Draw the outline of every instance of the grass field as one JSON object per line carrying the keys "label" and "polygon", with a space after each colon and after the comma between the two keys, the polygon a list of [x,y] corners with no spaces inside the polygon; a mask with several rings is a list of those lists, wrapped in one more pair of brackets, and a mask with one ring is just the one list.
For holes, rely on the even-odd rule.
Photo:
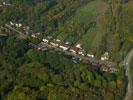
{"label": "grass field", "polygon": [[[107,7],[107,5],[103,2],[100,1],[102,0],[94,0],[96,1],[92,1],[78,9],[72,17],[76,22],[77,23],[79,23],[85,25],[93,21],[96,22],[96,25],[92,27],[91,26],[88,26],[92,28],[88,28],[88,31],[85,33],[81,33],[81,35],[78,41],[78,42],[82,43],[84,48],[86,51],[90,49],[95,50],[100,47],[99,46],[101,41],[101,40],[103,37],[105,33],[104,31],[103,33],[102,25],[100,24],[104,22],[100,22],[101,19],[103,14],[105,11]],[[68,34],[70,33],[63,33],[63,29],[62,31],[57,37],[57,38],[62,39],[68,40],[68,41],[72,42],[78,37],[74,36],[76,37],[72,37]]]}
{"label": "grass field", "polygon": [[105,3],[100,1],[101,0],[95,0],[97,1],[92,1],[92,2],[87,4],[87,5],[83,7],[79,10],[77,12],[75,16],[75,19],[81,23],[87,23],[93,20],[97,21],[96,22],[96,26],[89,29],[86,34],[82,37],[80,41],[84,46],[85,50],[89,50],[90,49],[94,50],[98,48],[100,44],[101,40],[105,33],[103,32],[102,27],[100,20],[103,17],[101,17],[105,11],[107,6],[106,5]]}

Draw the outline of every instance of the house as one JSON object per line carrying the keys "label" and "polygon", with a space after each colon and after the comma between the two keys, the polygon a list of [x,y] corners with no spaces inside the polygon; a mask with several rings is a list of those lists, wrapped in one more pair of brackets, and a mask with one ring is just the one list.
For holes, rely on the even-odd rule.
{"label": "house", "polygon": [[43,39],[43,42],[48,43],[49,41],[48,37],[45,36]]}
{"label": "house", "polygon": [[67,45],[69,45],[71,43],[67,41],[67,42],[64,43]]}
{"label": "house", "polygon": [[56,40],[57,42],[61,42],[61,40],[57,39]]}
{"label": "house", "polygon": [[108,72],[109,70],[107,66],[106,65],[102,65],[100,69],[105,72]]}
{"label": "house", "polygon": [[40,35],[42,34],[38,32],[37,34],[36,32],[36,35]]}
{"label": "house", "polygon": [[76,46],[76,48],[81,49],[82,49],[82,46],[79,42]]}
{"label": "house", "polygon": [[85,51],[80,49],[78,52],[79,55],[84,56],[85,56]]}
{"label": "house", "polygon": [[65,41],[61,41],[59,47],[65,51],[69,49],[71,47],[63,42]]}
{"label": "house", "polygon": [[18,27],[22,27],[22,24],[20,23],[19,22]]}
{"label": "house", "polygon": [[3,5],[6,5],[6,2],[3,2]]}
{"label": "house", "polygon": [[91,51],[90,50],[87,54],[88,57],[94,58],[94,53]]}
{"label": "house", "polygon": [[103,60],[104,61],[109,59],[109,54],[110,53],[106,52],[101,56],[101,60]]}
{"label": "house", "polygon": [[69,51],[74,54],[77,54],[78,50],[77,48],[73,47],[72,49],[71,47]]}
{"label": "house", "polygon": [[31,36],[32,38],[36,38],[38,37],[34,34],[32,34]]}
{"label": "house", "polygon": [[14,23],[10,21],[10,25],[13,26],[14,26]]}
{"label": "house", "polygon": [[59,44],[55,39],[51,41],[50,44],[51,45],[54,47],[58,47],[59,45]]}
{"label": "house", "polygon": [[19,27],[19,24],[16,23],[16,25],[15,23],[16,27]]}

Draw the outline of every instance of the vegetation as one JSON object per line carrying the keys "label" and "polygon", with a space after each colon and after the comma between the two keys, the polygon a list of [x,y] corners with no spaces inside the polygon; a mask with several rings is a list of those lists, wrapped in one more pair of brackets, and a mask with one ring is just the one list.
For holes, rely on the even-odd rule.
{"label": "vegetation", "polygon": [[130,64],[131,68],[130,73],[131,73],[132,81],[133,79],[133,72],[132,74],[133,70],[133,57]]}
{"label": "vegetation", "polygon": [[[96,100],[94,99],[103,100],[121,100],[125,97],[126,86],[124,73],[124,69],[118,65],[123,59],[127,53],[133,46],[133,36],[132,38],[133,30],[133,17],[132,0],[126,3],[118,2],[121,0],[112,0],[112,2],[108,2],[111,0],[11,0],[11,6],[3,6],[0,10],[0,25],[4,25],[10,21],[22,23],[31,27],[33,32],[40,32],[44,35],[50,35],[56,38],[62,39],[66,41],[70,41],[73,45],[78,42],[83,43],[85,50],[93,50],[98,58],[104,51],[108,51],[110,55],[110,60],[117,63],[116,67],[120,69],[119,73],[115,74],[106,73],[95,71],[90,68],[93,66],[87,66],[79,64],[74,64],[68,59],[49,49],[47,52],[41,52],[34,49],[29,48],[28,43],[34,41],[29,38],[26,40],[21,40],[9,38],[6,40],[0,42],[0,99],[3,100],[87,100]],[[4,31],[0,30],[0,33],[4,34]],[[11,32],[10,32],[10,34],[16,34]]]}

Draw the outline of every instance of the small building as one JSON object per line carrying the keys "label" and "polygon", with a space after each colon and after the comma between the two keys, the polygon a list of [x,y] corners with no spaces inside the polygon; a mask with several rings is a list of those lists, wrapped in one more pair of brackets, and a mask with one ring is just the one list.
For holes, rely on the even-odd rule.
{"label": "small building", "polygon": [[69,45],[71,43],[67,41],[67,42],[64,43],[67,45]]}
{"label": "small building", "polygon": [[109,69],[106,65],[102,65],[100,69],[105,72],[108,72],[109,70]]}
{"label": "small building", "polygon": [[54,47],[58,47],[59,45],[59,44],[55,39],[51,41],[50,40],[50,45],[52,45]]}
{"label": "small building", "polygon": [[78,54],[82,56],[85,56],[85,51],[81,49],[79,51],[78,49]]}
{"label": "small building", "polygon": [[76,46],[76,48],[81,49],[82,49],[82,46],[79,42]]}
{"label": "small building", "polygon": [[32,38],[36,38],[38,37],[34,34],[32,34],[31,36]]}
{"label": "small building", "polygon": [[38,32],[37,34],[36,32],[36,35],[40,35],[42,34]]}
{"label": "small building", "polygon": [[57,42],[61,42],[61,40],[60,39],[56,39]]}
{"label": "small building", "polygon": [[6,2],[3,2],[3,5],[6,5]]}
{"label": "small building", "polygon": [[10,21],[10,25],[13,26],[14,26],[14,23]]}
{"label": "small building", "polygon": [[60,43],[59,48],[63,49],[65,51],[69,49],[71,47],[63,41],[60,41]]}
{"label": "small building", "polygon": [[71,47],[69,51],[74,54],[77,54],[78,50],[77,48],[73,47],[72,49]]}
{"label": "small building", "polygon": [[19,27],[19,24],[16,23],[15,26],[18,27]]}
{"label": "small building", "polygon": [[48,43],[49,41],[48,37],[45,36],[43,39],[43,42]]}
{"label": "small building", "polygon": [[110,53],[106,52],[101,56],[101,60],[103,60],[104,61],[109,59],[109,54]]}
{"label": "small building", "polygon": [[18,27],[22,27],[22,24],[20,23],[19,22]]}
{"label": "small building", "polygon": [[87,54],[88,57],[94,58],[94,53],[91,51],[90,50]]}

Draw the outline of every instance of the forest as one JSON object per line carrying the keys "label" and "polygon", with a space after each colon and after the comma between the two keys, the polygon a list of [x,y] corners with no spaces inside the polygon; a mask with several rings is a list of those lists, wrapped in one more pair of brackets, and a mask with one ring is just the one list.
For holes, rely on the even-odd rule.
{"label": "forest", "polygon": [[[30,38],[22,40],[15,38],[8,38],[0,41],[0,99],[3,100],[97,100],[123,100],[126,90],[127,82],[126,84],[125,70],[119,64],[125,57],[128,52],[133,46],[133,9],[132,5],[133,3],[131,0],[123,2],[120,0],[7,0],[6,2],[12,5],[8,5],[0,6],[0,26],[10,22],[18,22],[31,27],[32,32],[40,32],[44,35],[49,35],[55,38],[70,41],[73,45],[78,42],[82,43],[86,51],[91,50],[95,52],[97,58],[106,51],[108,51],[110,55],[110,60],[118,64],[115,67],[119,69],[119,72],[114,74],[92,70],[91,66],[87,66],[79,63],[76,64],[64,57],[51,50],[44,52],[39,51],[33,48],[29,48],[29,42],[34,42],[34,40]],[[0,34],[4,34],[6,33],[0,30]],[[0,3],[5,2],[5,0],[1,0]],[[8,34],[17,34],[12,32],[11,32]]]}

